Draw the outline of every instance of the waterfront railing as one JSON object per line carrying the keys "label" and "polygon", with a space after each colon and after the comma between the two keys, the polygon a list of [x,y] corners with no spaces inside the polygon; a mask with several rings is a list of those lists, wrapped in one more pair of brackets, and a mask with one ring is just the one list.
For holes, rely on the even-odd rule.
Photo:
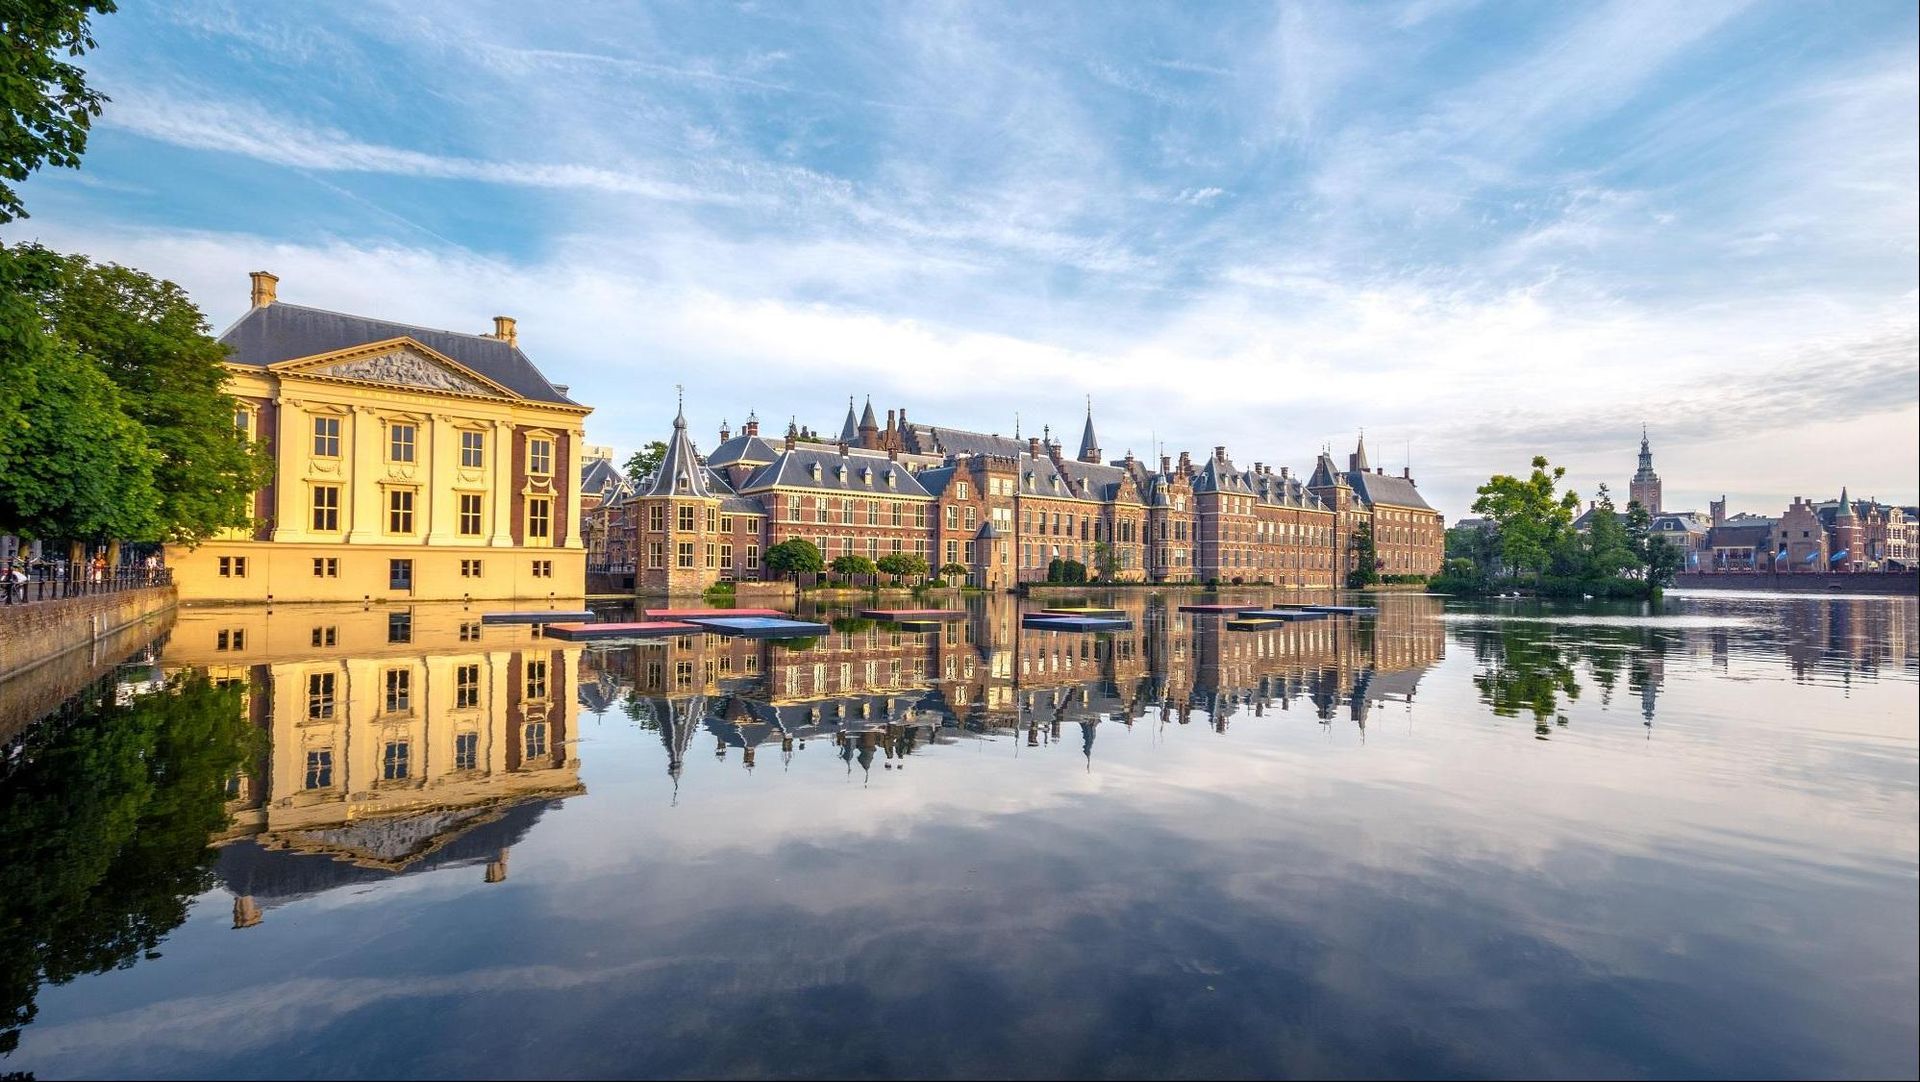
{"label": "waterfront railing", "polygon": [[32,568],[25,571],[24,581],[18,581],[12,572],[0,573],[0,588],[6,605],[18,605],[171,585],[172,573],[170,568],[147,568],[125,567],[96,572],[90,568]]}

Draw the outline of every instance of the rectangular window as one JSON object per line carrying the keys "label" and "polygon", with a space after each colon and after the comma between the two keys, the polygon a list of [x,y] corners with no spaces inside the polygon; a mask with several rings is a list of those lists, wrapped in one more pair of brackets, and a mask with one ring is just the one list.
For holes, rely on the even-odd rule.
{"label": "rectangular window", "polygon": [[460,642],[471,642],[480,641],[482,637],[482,624],[478,621],[466,621],[460,623],[458,637]]}
{"label": "rectangular window", "polygon": [[247,558],[238,556],[224,556],[218,558],[218,577],[243,578],[247,577]]}
{"label": "rectangular window", "polygon": [[308,703],[307,716],[309,720],[322,720],[331,719],[334,715],[335,689],[335,674],[330,672],[308,674]]}
{"label": "rectangular window", "polygon": [[482,561],[478,559],[461,559],[460,564],[460,573],[462,578],[477,578],[482,577]]}
{"label": "rectangular window", "polygon": [[307,752],[304,788],[309,790],[330,788],[333,783],[333,755],[331,747],[320,749],[311,749]]}
{"label": "rectangular window", "polygon": [[532,722],[525,725],[523,732],[523,758],[528,759],[543,758],[547,756],[547,722]]}
{"label": "rectangular window", "polygon": [[319,532],[338,532],[339,525],[340,487],[331,485],[320,485],[312,487],[311,494],[312,516],[312,530]]}
{"label": "rectangular window", "polygon": [[456,734],[454,770],[469,771],[477,769],[478,734],[470,732]]}
{"label": "rectangular window", "polygon": [[717,565],[717,547],[715,543],[708,542],[705,547],[705,566],[709,569],[715,569]]}
{"label": "rectangular window", "polygon": [[728,571],[733,570],[733,546],[729,544],[721,544],[719,560],[721,570]]}
{"label": "rectangular window", "polygon": [[694,508],[690,506],[682,506],[677,509],[677,522],[679,530],[690,532],[694,530],[695,526]]}
{"label": "rectangular window", "polygon": [[525,686],[525,697],[529,699],[544,699],[548,694],[548,662],[544,660],[530,660],[526,663]]}
{"label": "rectangular window", "polygon": [[388,624],[388,643],[393,644],[399,644],[410,643],[412,638],[412,616],[411,611],[389,613]]}
{"label": "rectangular window", "polygon": [[649,569],[664,569],[664,544],[660,542],[650,542],[648,548],[648,561],[647,565]]}
{"label": "rectangular window", "polygon": [[553,444],[551,440],[537,438],[529,440],[528,453],[529,473],[539,476],[551,475],[552,469]]}
{"label": "rectangular window", "polygon": [[721,515],[719,521],[719,532],[730,534],[734,532],[735,524],[734,516],[730,515]]}
{"label": "rectangular window", "polygon": [[337,557],[314,557],[313,562],[313,576],[323,578],[337,578],[339,573],[339,561]]}
{"label": "rectangular window", "polygon": [[415,425],[397,423],[389,425],[389,460],[398,463],[412,463],[416,461],[416,451],[417,429]]}
{"label": "rectangular window", "polygon": [[482,498],[480,494],[470,493],[461,493],[458,497],[458,518],[457,529],[460,536],[477,537],[482,533]]}
{"label": "rectangular window", "polygon": [[694,567],[695,554],[693,542],[682,542],[678,544],[677,559],[677,566],[682,569],[690,569]]}
{"label": "rectangular window", "polygon": [[223,651],[244,649],[245,643],[245,631],[241,629],[223,629],[217,632],[216,641],[216,650]]}
{"label": "rectangular window", "polygon": [[461,435],[461,466],[467,468],[480,468],[484,466],[484,454],[485,438],[483,432],[463,431]]}
{"label": "rectangular window", "polygon": [[410,743],[403,741],[391,741],[384,745],[382,760],[382,776],[384,780],[391,781],[405,780],[409,777],[410,761]]}
{"label": "rectangular window", "polygon": [[897,527],[903,525],[903,508],[900,503],[896,502],[891,504],[891,525]]}
{"label": "rectangular window", "polygon": [[529,497],[527,502],[528,524],[528,539],[534,543],[546,543],[552,539],[551,497]]}
{"label": "rectangular window", "polygon": [[759,566],[760,553],[758,544],[748,544],[745,551],[745,567],[750,570],[757,570]]}
{"label": "rectangular window", "polygon": [[390,589],[398,591],[410,591],[412,587],[412,559],[390,559]]}
{"label": "rectangular window", "polygon": [[477,707],[479,703],[480,667],[476,664],[456,666],[456,696],[455,709],[467,709]]}
{"label": "rectangular window", "polygon": [[322,416],[313,418],[313,457],[332,458],[340,458],[340,421],[339,417]]}
{"label": "rectangular window", "polygon": [[388,491],[388,532],[394,534],[412,534],[414,527],[414,491],[410,489],[394,489]]}
{"label": "rectangular window", "polygon": [[532,561],[531,573],[534,578],[552,578],[552,560],[543,559]]}
{"label": "rectangular window", "polygon": [[660,505],[653,505],[648,508],[649,514],[649,529],[654,532],[665,532],[665,508]]}
{"label": "rectangular window", "polygon": [[410,709],[411,669],[387,669],[384,674],[385,694],[385,712],[390,713],[404,712]]}
{"label": "rectangular window", "polygon": [[333,626],[313,627],[311,634],[311,645],[315,647],[330,647],[337,644],[337,628]]}
{"label": "rectangular window", "polygon": [[717,508],[706,508],[706,527],[709,532],[715,531],[717,524]]}

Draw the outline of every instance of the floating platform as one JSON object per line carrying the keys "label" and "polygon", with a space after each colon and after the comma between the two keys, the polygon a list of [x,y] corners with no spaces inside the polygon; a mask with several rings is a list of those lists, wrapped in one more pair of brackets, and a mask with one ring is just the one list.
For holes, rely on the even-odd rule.
{"label": "floating platform", "polygon": [[1380,610],[1376,607],[1325,605],[1311,605],[1305,607],[1305,611],[1331,614],[1350,615],[1375,615]]}
{"label": "floating platform", "polygon": [[1325,612],[1310,611],[1299,609],[1267,609],[1243,611],[1240,615],[1242,619],[1255,619],[1273,622],[1281,622],[1323,619],[1333,614]]}
{"label": "floating platform", "polygon": [[1131,629],[1132,623],[1129,619],[1111,617],[1031,614],[1022,618],[1022,627],[1028,629],[1058,631],[1114,631]]}
{"label": "floating platform", "polygon": [[1223,604],[1201,603],[1182,605],[1178,606],[1178,611],[1182,612],[1212,615],[1233,614],[1262,608],[1261,604]]}
{"label": "floating platform", "polygon": [[910,621],[923,623],[964,619],[967,615],[966,610],[936,609],[860,609],[856,614],[862,618],[900,622]]}
{"label": "floating platform", "polygon": [[788,617],[788,613],[778,610],[762,608],[732,608],[726,609],[702,608],[700,609],[646,609],[644,615],[651,620],[683,620],[691,618],[724,617]]}
{"label": "floating platform", "polygon": [[604,640],[661,637],[699,632],[701,628],[697,625],[674,621],[652,621],[632,623],[560,623],[547,625],[544,636],[569,641]]}
{"label": "floating platform", "polygon": [[1124,610],[1111,608],[1085,606],[1087,607],[1055,607],[1043,609],[1039,615],[1080,618],[1121,619],[1126,616]]}
{"label": "floating platform", "polygon": [[1282,626],[1293,621],[1268,615],[1258,617],[1238,616],[1227,619],[1224,625],[1228,630],[1247,631],[1266,630]]}
{"label": "floating platform", "polygon": [[486,613],[482,615],[482,624],[546,624],[558,622],[590,622],[596,620],[596,614],[586,610],[542,610]]}
{"label": "floating platform", "polygon": [[[776,612],[772,615],[736,615],[718,616],[706,615],[686,617],[684,622],[702,630],[731,636],[757,638],[794,638],[829,634],[832,629],[826,624],[792,619],[785,614]],[[726,610],[734,613],[746,610]]]}

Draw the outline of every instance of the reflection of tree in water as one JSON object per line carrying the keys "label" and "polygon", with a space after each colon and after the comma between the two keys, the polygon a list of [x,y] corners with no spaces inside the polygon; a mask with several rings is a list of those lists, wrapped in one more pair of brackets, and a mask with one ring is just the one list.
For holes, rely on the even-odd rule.
{"label": "reflection of tree in water", "polygon": [[184,920],[189,900],[212,886],[210,836],[225,826],[225,782],[243,762],[248,740],[238,686],[216,686],[202,673],[185,673],[171,679],[165,689],[118,706],[111,682],[94,687],[8,744],[0,767],[0,899],[0,991],[6,1014],[0,1021],[0,1051],[12,1052],[21,1028],[33,1020],[39,985],[131,965],[140,956],[154,957],[159,942]]}
{"label": "reflection of tree in water", "polygon": [[1483,701],[1499,717],[1518,717],[1524,712],[1534,716],[1537,735],[1551,732],[1550,721],[1565,723],[1564,716],[1556,719],[1561,695],[1570,701],[1578,699],[1581,689],[1572,667],[1578,653],[1553,641],[1549,632],[1537,627],[1506,625],[1480,635],[1474,645],[1475,655],[1488,668],[1473,678]]}

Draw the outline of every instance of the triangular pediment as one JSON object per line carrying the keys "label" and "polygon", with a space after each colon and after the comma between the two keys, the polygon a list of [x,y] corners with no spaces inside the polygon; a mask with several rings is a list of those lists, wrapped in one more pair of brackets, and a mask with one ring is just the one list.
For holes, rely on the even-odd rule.
{"label": "triangular pediment", "polygon": [[289,375],[402,387],[410,390],[477,397],[518,399],[522,396],[414,339],[402,337],[307,357],[291,359],[269,366],[274,371]]}

